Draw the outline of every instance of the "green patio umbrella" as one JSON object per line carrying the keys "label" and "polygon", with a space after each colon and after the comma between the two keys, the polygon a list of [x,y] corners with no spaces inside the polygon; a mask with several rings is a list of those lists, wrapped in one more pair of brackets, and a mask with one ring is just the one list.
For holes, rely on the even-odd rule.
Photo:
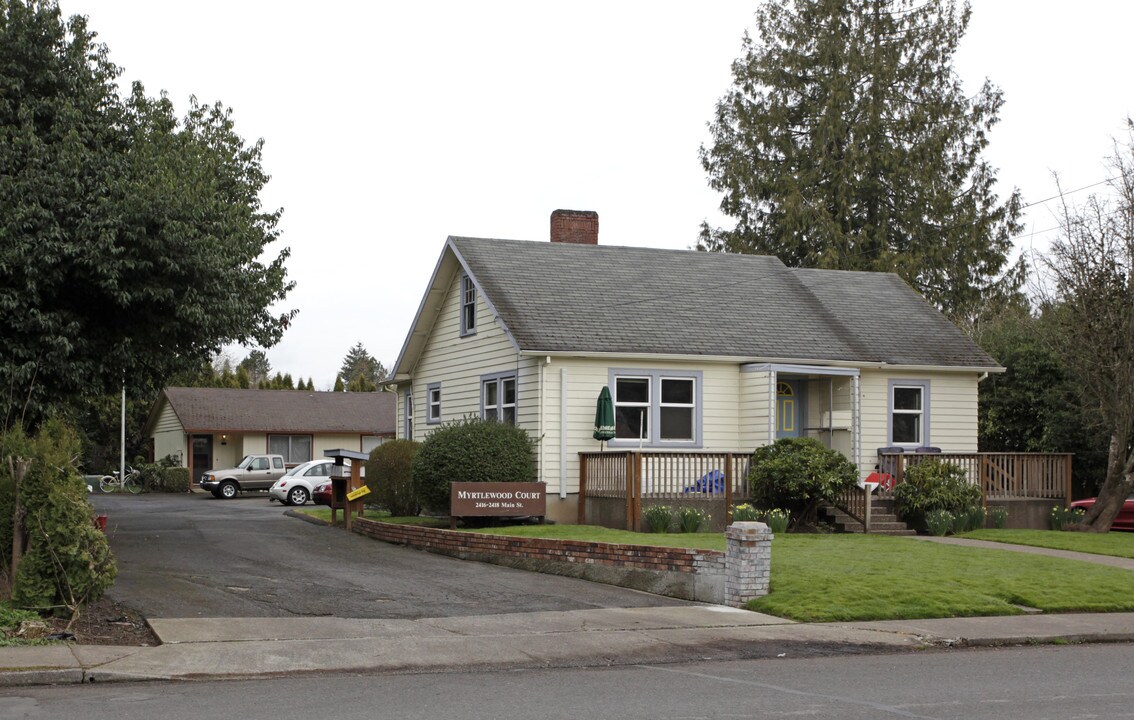
{"label": "green patio umbrella", "polygon": [[604,386],[599,394],[596,406],[595,420],[593,437],[601,442],[609,440],[615,437],[614,411],[612,398],[608,387]]}

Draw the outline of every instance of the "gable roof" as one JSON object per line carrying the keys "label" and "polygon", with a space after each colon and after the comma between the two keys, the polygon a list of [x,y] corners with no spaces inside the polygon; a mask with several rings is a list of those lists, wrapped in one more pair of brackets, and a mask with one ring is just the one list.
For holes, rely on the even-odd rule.
{"label": "gable roof", "polygon": [[382,392],[365,393],[170,387],[163,390],[152,410],[146,426],[146,435],[151,432],[163,399],[170,405],[186,432],[263,432],[393,434],[395,430],[395,394]]}
{"label": "gable roof", "polygon": [[402,373],[422,344],[410,340],[427,335],[436,316],[437,290],[450,282],[456,269],[468,273],[520,351],[730,357],[746,361],[857,363],[998,369],[997,363],[895,274],[786,268],[776,257],[627,247],[450,237],[396,368]]}

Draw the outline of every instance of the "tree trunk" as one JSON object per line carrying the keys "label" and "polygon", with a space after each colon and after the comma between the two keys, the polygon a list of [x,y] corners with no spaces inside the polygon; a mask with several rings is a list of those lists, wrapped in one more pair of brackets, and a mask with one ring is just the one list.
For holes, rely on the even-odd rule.
{"label": "tree trunk", "polygon": [[10,471],[14,485],[14,499],[12,529],[12,555],[10,569],[9,587],[14,589],[19,563],[26,549],[26,537],[23,524],[25,512],[21,497],[21,486],[29,464],[27,459],[8,457]]}
{"label": "tree trunk", "polygon": [[1126,456],[1126,443],[1112,434],[1109,451],[1107,477],[1097,496],[1097,500],[1084,518],[1081,528],[1092,532],[1107,532],[1134,487],[1134,455]]}

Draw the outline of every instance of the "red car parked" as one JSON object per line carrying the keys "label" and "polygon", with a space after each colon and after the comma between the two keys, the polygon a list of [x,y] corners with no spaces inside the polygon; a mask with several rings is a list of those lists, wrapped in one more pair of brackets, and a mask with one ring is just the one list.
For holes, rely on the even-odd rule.
{"label": "red car parked", "polygon": [[[1110,529],[1119,530],[1125,530],[1134,531],[1134,495],[1130,495],[1125,501],[1123,506],[1116,517]],[[1097,498],[1091,498],[1083,500],[1072,502],[1070,506],[1073,509],[1078,509],[1089,510],[1093,505]]]}
{"label": "red car parked", "polygon": [[312,500],[315,505],[331,506],[332,488],[332,484],[329,480],[316,486],[312,494]]}

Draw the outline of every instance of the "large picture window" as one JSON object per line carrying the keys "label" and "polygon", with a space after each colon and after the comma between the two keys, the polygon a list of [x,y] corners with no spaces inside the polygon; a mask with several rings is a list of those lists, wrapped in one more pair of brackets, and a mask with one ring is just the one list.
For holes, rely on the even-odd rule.
{"label": "large picture window", "polygon": [[312,460],[312,435],[268,435],[268,453],[282,455],[287,464],[298,464]]}
{"label": "large picture window", "polygon": [[927,382],[919,381],[890,381],[890,440],[892,445],[916,447],[929,445],[929,413],[928,409],[929,387]]}
{"label": "large picture window", "polygon": [[476,333],[476,288],[471,278],[467,275],[462,275],[461,280],[461,321],[460,332],[461,336],[472,335]]}
{"label": "large picture window", "polygon": [[613,443],[627,445],[638,443],[655,447],[662,446],[695,447],[700,445],[701,411],[701,373],[697,372],[612,370],[610,382],[614,402],[616,435]]}
{"label": "large picture window", "polygon": [[494,420],[514,425],[516,421],[516,407],[517,403],[515,375],[508,374],[482,377],[482,418],[490,420]]}

